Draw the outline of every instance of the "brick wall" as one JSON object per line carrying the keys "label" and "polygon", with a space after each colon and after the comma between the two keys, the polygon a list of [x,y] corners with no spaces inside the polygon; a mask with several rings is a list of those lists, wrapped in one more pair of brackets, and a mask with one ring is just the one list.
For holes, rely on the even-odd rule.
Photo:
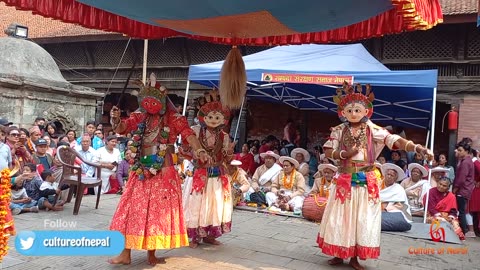
{"label": "brick wall", "polygon": [[472,138],[474,148],[480,147],[480,115],[479,111],[480,107],[480,96],[475,96],[469,95],[464,97],[463,101],[460,105],[459,112],[459,119],[458,140],[464,137],[468,137]]}

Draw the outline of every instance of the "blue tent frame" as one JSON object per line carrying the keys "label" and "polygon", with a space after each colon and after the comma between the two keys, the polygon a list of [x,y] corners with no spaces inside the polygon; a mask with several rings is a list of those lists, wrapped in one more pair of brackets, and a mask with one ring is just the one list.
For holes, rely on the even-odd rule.
{"label": "blue tent frame", "polygon": [[[372,121],[381,125],[393,125],[426,129],[434,131],[435,108],[437,80],[437,70],[425,70],[391,71],[372,56],[361,44],[339,45],[322,45],[309,44],[301,45],[280,46],[243,57],[247,73],[247,97],[273,102],[283,103],[300,110],[306,110],[323,111],[336,114],[337,106],[332,99],[336,92],[337,85],[328,85],[285,83],[262,81],[262,74],[297,74],[320,75],[344,75],[353,76],[353,83],[370,84],[375,94],[374,111]],[[209,87],[218,87],[220,74],[223,61],[190,66],[187,87],[187,96],[190,81]],[[433,147],[433,133],[430,143]]]}

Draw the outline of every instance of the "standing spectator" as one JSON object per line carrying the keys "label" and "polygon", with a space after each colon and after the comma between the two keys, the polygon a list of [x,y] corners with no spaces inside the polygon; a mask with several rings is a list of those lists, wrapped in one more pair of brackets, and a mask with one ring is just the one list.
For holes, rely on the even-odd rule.
{"label": "standing spectator", "polygon": [[117,137],[113,135],[106,138],[107,144],[99,149],[98,150],[94,159],[94,163],[100,163],[102,169],[101,174],[102,182],[102,186],[101,190],[102,194],[109,192],[111,187],[110,182],[110,177],[113,175],[115,178],[117,176],[115,174],[117,166],[121,161],[121,156],[120,151],[116,148],[117,142]]}
{"label": "standing spectator", "polygon": [[455,179],[455,174],[454,169],[452,166],[448,165],[447,155],[443,153],[440,153],[438,157],[438,166],[448,169],[449,171],[448,175],[449,179]]}
{"label": "standing spectator", "polygon": [[104,139],[104,134],[102,130],[101,129],[97,129],[96,131],[95,129],[94,135],[101,139],[103,143]]}
{"label": "standing spectator", "polygon": [[[38,127],[38,128],[40,131],[40,135],[44,135],[43,134],[45,130],[45,122],[46,122],[45,118],[41,117],[37,117],[34,121],[33,127]],[[31,134],[31,131],[30,132]]]}
{"label": "standing spectator", "polygon": [[26,142],[26,147],[30,154],[34,154],[36,150],[36,146],[35,145],[36,141],[40,139],[41,137],[41,131],[38,126],[33,126],[35,127],[30,128],[29,133],[30,135]]}
{"label": "standing spectator", "polygon": [[13,123],[4,118],[0,118],[0,125],[6,127],[8,127],[13,124]]}
{"label": "standing spectator", "polygon": [[6,144],[4,143],[7,132],[7,128],[3,126],[0,126],[0,169],[4,170],[3,169],[11,167],[12,163],[12,158],[11,151],[10,147]]}
{"label": "standing spectator", "polygon": [[259,151],[260,154],[264,153],[268,151],[273,151],[273,149],[274,143],[276,139],[275,136],[271,135],[270,135],[265,139],[265,143],[260,146]]}
{"label": "standing spectator", "polygon": [[[88,121],[85,126],[85,133],[89,135],[91,139],[91,147],[96,150],[97,150],[105,145],[104,144],[101,138],[97,137],[94,133],[96,129],[95,122],[93,121]],[[78,137],[80,138],[77,138],[77,143],[80,144],[82,139],[82,137]]]}
{"label": "standing spectator", "polygon": [[292,119],[288,119],[286,124],[284,128],[284,133],[283,140],[285,140],[289,142],[290,143],[294,144],[294,142],[296,134],[296,128]]}
{"label": "standing spectator", "polygon": [[47,153],[48,143],[45,139],[38,139],[35,144],[36,148],[36,152],[32,155],[33,162],[37,165],[41,165],[39,166],[43,168],[37,168],[37,170],[40,174],[43,170],[50,170],[54,165],[54,161],[53,156]]}
{"label": "standing spectator", "polygon": [[52,140],[50,136],[48,135],[44,135],[43,138],[47,143],[47,148],[46,153],[50,154],[53,158],[55,156],[56,152],[56,148],[54,147],[52,147]]}
{"label": "standing spectator", "polygon": [[46,125],[46,133],[43,135],[48,135],[51,139],[49,147],[55,148],[57,143],[58,143],[58,136],[57,127],[54,122],[48,122]]}
{"label": "standing spectator", "polygon": [[19,128],[20,138],[21,142],[22,140],[24,141],[28,140],[27,139],[30,135],[27,129],[23,128]]}
{"label": "standing spectator", "polygon": [[66,136],[68,140],[68,144],[69,143],[71,148],[75,149],[80,145],[76,140],[76,134],[75,130],[69,130],[68,132],[67,130]]}
{"label": "standing spectator", "polygon": [[474,179],[474,166],[471,158],[469,154],[471,151],[471,146],[466,142],[462,140],[456,146],[455,154],[458,160],[455,178],[452,191],[456,196],[457,205],[459,214],[460,225],[464,234],[468,232],[466,216],[466,211],[467,203],[471,196],[473,190],[475,186]]}
{"label": "standing spectator", "polygon": [[6,144],[10,147],[11,151],[12,159],[15,164],[17,160],[20,165],[21,170],[19,171],[22,172],[24,165],[28,162],[32,162],[32,158],[30,154],[27,150],[24,144],[20,140],[20,133],[17,127],[9,127],[7,130]]}

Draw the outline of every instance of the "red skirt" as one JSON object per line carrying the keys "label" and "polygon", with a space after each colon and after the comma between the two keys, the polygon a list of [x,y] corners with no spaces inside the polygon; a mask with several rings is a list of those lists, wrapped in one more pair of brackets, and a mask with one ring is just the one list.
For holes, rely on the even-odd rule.
{"label": "red skirt", "polygon": [[110,230],[116,230],[121,232],[125,237],[125,248],[129,249],[144,250],[149,250],[177,248],[189,245],[182,205],[182,199],[181,182],[173,166],[164,168],[151,178],[144,180],[139,180],[137,175],[133,172],[130,173],[125,189],[111,223]]}
{"label": "red skirt", "polygon": [[473,190],[473,191],[470,198],[468,208],[469,206],[469,212],[480,212],[480,188],[475,187]]}

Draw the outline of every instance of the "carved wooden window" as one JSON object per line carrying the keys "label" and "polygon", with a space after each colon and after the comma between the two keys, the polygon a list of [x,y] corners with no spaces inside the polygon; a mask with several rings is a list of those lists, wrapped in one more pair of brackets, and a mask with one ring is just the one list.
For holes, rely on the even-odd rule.
{"label": "carved wooden window", "polygon": [[421,31],[408,32],[396,35],[388,35],[383,38],[383,59],[388,60],[428,59],[452,59],[454,56],[455,47],[457,35],[456,34],[457,25],[439,25],[429,30]]}
{"label": "carved wooden window", "polygon": [[469,24],[467,27],[467,44],[466,57],[470,59],[476,59],[480,58],[480,29],[475,26],[477,25],[473,24]]}

